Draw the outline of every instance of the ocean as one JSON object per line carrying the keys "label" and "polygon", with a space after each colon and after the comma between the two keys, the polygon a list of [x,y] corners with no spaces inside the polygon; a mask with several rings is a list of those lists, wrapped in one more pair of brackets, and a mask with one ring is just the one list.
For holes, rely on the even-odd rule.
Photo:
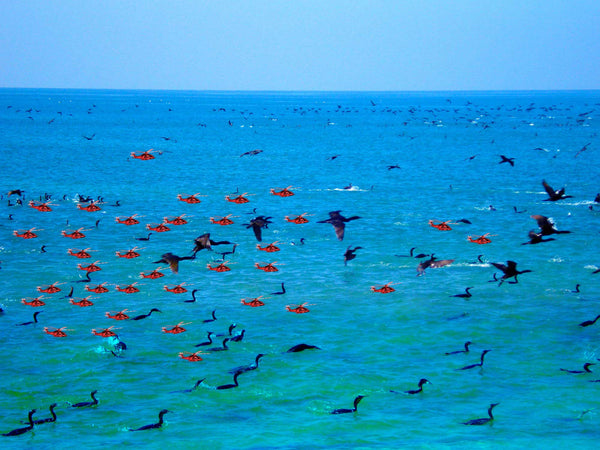
{"label": "ocean", "polygon": [[[470,92],[238,92],[0,89],[0,237],[0,347],[3,353],[0,433],[25,426],[28,411],[35,408],[34,420],[49,417],[48,405],[56,403],[57,422],[37,425],[20,436],[2,437],[2,448],[105,448],[125,446],[227,449],[406,448],[595,448],[599,437],[600,325],[579,326],[600,314],[599,204],[593,200],[600,191],[600,91]],[[532,215],[546,216],[563,233],[543,236],[544,243],[528,244],[530,230],[541,231]],[[256,369],[240,374],[236,388],[215,389],[233,382],[232,368],[254,362],[263,353]],[[343,240],[338,239],[329,218],[334,210],[346,218]],[[491,263],[517,262],[518,284]],[[195,239],[207,232],[215,244],[194,254]],[[162,428],[132,432],[128,430],[157,422],[162,409],[167,409]],[[183,258],[176,273],[161,259],[168,252]],[[259,242],[250,223],[256,217],[268,218]],[[542,182],[571,196],[551,202]],[[116,348],[114,339],[95,335],[91,330],[115,332],[127,348]],[[494,403],[493,420],[481,426],[466,425],[469,420],[488,417],[488,407]],[[242,341],[226,343],[228,351],[207,351],[245,330]],[[98,405],[76,409],[72,404],[91,400],[90,392],[97,391]],[[351,408],[358,395],[364,396],[354,413],[330,414],[337,408]],[[429,381],[418,394],[407,394],[423,378]],[[319,347],[288,353],[298,343]],[[77,229],[86,236],[78,240],[64,236]],[[104,294],[86,291],[100,284],[108,289]],[[141,278],[157,268],[164,277]],[[39,292],[56,282],[57,293]],[[214,344],[200,347],[210,331]],[[140,223],[129,225],[117,222],[132,217]],[[38,322],[21,326],[38,311]],[[432,264],[417,277],[419,263]],[[354,259],[344,260],[346,250],[354,250]],[[101,268],[85,277],[91,263]],[[93,304],[85,307],[72,304],[84,299]],[[162,223],[169,231],[148,230]],[[260,251],[271,243],[280,251]],[[179,216],[184,224],[165,223]],[[433,226],[447,221],[448,231]],[[119,311],[130,319],[114,320]],[[21,238],[27,229],[37,237]],[[490,243],[472,242],[483,235]],[[159,309],[141,320],[132,318]],[[225,216],[230,225],[214,223]],[[49,334],[59,328],[67,336]],[[301,304],[308,312],[293,312]],[[139,292],[122,292],[127,285]],[[300,215],[306,223],[290,221]]]}

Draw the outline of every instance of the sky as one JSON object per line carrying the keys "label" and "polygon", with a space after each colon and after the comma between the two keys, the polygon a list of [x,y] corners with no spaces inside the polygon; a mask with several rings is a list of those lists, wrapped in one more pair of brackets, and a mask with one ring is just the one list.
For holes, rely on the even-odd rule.
{"label": "sky", "polygon": [[538,90],[600,89],[600,0],[163,0],[0,0],[0,87],[51,88],[211,90],[364,91]]}

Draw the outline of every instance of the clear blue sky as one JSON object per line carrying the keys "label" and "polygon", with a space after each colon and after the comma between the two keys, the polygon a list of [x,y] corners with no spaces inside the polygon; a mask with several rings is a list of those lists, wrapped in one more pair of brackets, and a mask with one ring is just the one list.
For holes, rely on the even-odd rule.
{"label": "clear blue sky", "polygon": [[251,90],[460,90],[519,89],[600,89],[600,0],[215,0],[0,0],[0,87],[112,88],[133,89]]}

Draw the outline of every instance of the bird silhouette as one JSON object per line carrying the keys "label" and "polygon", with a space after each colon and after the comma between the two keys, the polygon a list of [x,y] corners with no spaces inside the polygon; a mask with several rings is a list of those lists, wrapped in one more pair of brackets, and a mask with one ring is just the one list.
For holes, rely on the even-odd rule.
{"label": "bird silhouette", "polygon": [[543,179],[542,184],[545,190],[549,196],[550,197],[544,200],[545,201],[557,201],[562,199],[571,198],[573,197],[569,195],[564,195],[565,191],[565,188],[563,187],[559,190],[555,190],[544,180]]}
{"label": "bird silhouette", "polygon": [[268,227],[268,224],[273,223],[269,220],[273,217],[268,217],[261,215],[251,219],[249,223],[244,225],[248,228],[252,228],[257,241],[262,242],[262,229]]}
{"label": "bird silhouette", "polygon": [[357,257],[355,253],[358,249],[362,249],[362,247],[358,246],[353,249],[349,245],[348,247],[344,254],[344,265],[348,265],[347,264],[348,261],[353,259]]}
{"label": "bird silhouette", "polygon": [[548,217],[541,215],[531,215],[530,217],[537,221],[537,223],[540,229],[541,235],[544,236],[555,234],[567,234],[572,232],[566,231],[564,230],[560,231],[556,229],[554,224]]}
{"label": "bird silhouette", "polygon": [[519,274],[533,272],[527,269],[528,270],[519,271],[516,269],[517,263],[513,261],[507,261],[507,264],[499,263],[490,263],[495,267],[503,272],[504,274],[500,279],[499,286],[506,280],[514,277],[514,282],[507,282],[510,284],[518,284],[518,279],[517,277]]}
{"label": "bird silhouette", "polygon": [[333,225],[336,236],[338,240],[342,241],[344,237],[345,229],[345,223],[354,220],[362,218],[358,216],[353,216],[346,218],[340,214],[341,210],[329,212],[329,219],[316,222],[319,223],[328,223]]}

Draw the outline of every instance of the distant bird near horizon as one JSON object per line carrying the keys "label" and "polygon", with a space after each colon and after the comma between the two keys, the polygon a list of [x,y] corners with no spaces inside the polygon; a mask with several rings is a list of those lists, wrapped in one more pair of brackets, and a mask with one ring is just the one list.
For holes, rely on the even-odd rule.
{"label": "distant bird near horizon", "polygon": [[500,160],[499,164],[505,163],[509,163],[512,166],[514,167],[514,159],[516,158],[510,158],[503,155],[499,155],[501,158],[501,162]]}

